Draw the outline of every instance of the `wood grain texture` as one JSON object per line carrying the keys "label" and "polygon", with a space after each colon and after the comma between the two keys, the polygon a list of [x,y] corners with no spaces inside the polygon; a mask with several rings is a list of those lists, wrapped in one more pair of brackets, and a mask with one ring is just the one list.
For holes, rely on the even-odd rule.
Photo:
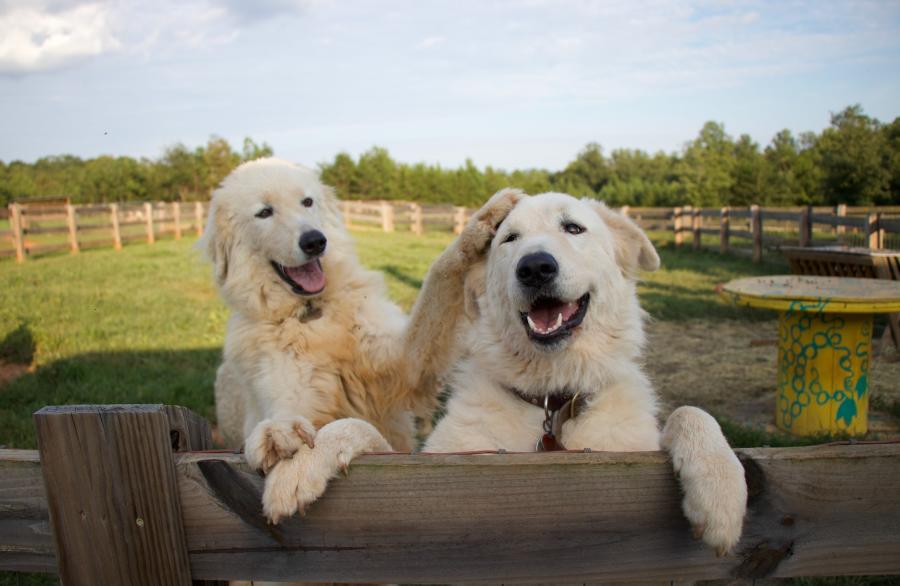
{"label": "wood grain texture", "polygon": [[679,489],[663,453],[580,453],[480,455],[363,456],[353,463],[349,477],[333,482],[326,495],[303,516],[274,527],[266,524],[258,508],[263,479],[246,468],[240,455],[192,454],[180,456],[177,463],[188,545],[195,578],[402,582],[557,582],[716,579],[736,577],[900,573],[900,445],[858,446],[741,450],[751,489],[750,511],[738,553],[721,559],[690,537],[690,528],[681,513]]}
{"label": "wood grain texture", "polygon": [[0,450],[0,568],[7,570],[35,572],[56,572],[55,550],[51,532],[43,479],[38,452],[34,450]]}
{"label": "wood grain texture", "polygon": [[60,578],[68,585],[121,584],[190,584],[190,573],[172,456],[172,438],[166,411],[161,405],[132,405],[128,406],[83,406],[45,407],[34,415],[42,464],[48,507],[56,548]]}
{"label": "wood grain texture", "polygon": [[[262,516],[260,502],[263,478],[247,468],[241,455],[227,452],[176,453],[174,467],[149,465],[174,449],[207,448],[210,442],[204,420],[184,409],[149,406],[117,408],[77,407],[46,409],[36,417],[47,476],[49,508],[41,486],[41,472],[35,451],[0,450],[0,569],[52,571],[54,565],[48,511],[53,514],[57,542],[63,543],[60,567],[65,578],[73,563],[78,574],[67,583],[172,583],[153,573],[169,566],[178,551],[186,551],[193,580],[250,579],[363,582],[499,582],[673,581],[762,576],[796,576],[900,573],[900,444],[819,446],[807,448],[738,450],[748,475],[750,505],[743,538],[736,553],[721,559],[690,537],[690,529],[680,510],[680,493],[664,453],[576,453],[453,455],[366,455],[354,461],[348,478],[337,479],[306,515],[272,526]],[[165,498],[167,474],[177,484],[178,498]],[[87,582],[84,572],[102,572],[103,579]],[[144,527],[138,531],[135,518],[144,519]],[[164,540],[152,529],[163,528]]]}

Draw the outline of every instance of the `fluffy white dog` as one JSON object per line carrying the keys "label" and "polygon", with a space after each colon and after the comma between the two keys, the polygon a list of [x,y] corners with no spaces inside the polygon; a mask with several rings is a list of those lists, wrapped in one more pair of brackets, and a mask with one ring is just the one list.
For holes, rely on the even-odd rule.
{"label": "fluffy white dog", "polygon": [[472,271],[467,280],[467,312],[473,320],[467,345],[470,351],[454,373],[446,414],[427,441],[424,451],[439,452],[503,449],[516,452],[563,448],[617,451],[669,450],[684,490],[683,509],[696,534],[721,555],[731,550],[740,538],[747,496],[743,469],[711,415],[692,407],[681,407],[671,414],[661,434],[657,423],[657,396],[640,366],[644,316],[635,291],[639,270],[656,270],[660,262],[652,243],[634,222],[597,201],[550,193],[521,199],[500,226],[482,269]]}
{"label": "fluffy white dog", "polygon": [[516,193],[498,194],[433,265],[409,320],[388,298],[380,274],[361,268],[342,222],[332,191],[320,182],[315,172],[277,159],[264,159],[240,165],[213,194],[207,228],[200,244],[214,264],[215,280],[230,310],[222,362],[214,387],[220,431],[231,446],[243,444],[248,464],[268,473],[263,499],[264,512],[274,521],[300,510],[320,495],[329,480],[360,451],[410,450],[414,445],[414,425],[411,410],[430,416],[440,376],[452,362],[457,320],[463,314],[464,278],[471,265],[483,257],[494,229],[518,197]]}

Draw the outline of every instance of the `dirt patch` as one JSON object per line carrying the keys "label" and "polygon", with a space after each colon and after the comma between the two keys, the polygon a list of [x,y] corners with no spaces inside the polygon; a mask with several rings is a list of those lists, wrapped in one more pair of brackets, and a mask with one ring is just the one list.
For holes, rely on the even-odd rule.
{"label": "dirt patch", "polygon": [[[694,320],[682,322],[659,321],[648,324],[649,339],[645,356],[646,369],[663,399],[664,416],[679,405],[695,405],[739,423],[774,431],[774,420],[777,355],[777,321],[749,322],[724,320],[718,321]],[[869,397],[879,397],[888,402],[900,402],[900,357],[894,347],[888,343],[871,363]],[[897,420],[890,415],[870,408],[869,417],[870,432],[887,435],[900,434]]]}
{"label": "dirt patch", "polygon": [[20,376],[28,372],[32,372],[33,370],[32,366],[24,364],[8,363],[0,359],[0,389]]}

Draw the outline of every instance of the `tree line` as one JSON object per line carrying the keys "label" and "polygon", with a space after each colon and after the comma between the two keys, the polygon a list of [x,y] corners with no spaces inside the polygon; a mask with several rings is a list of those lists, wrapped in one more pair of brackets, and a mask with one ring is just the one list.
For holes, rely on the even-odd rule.
{"label": "tree line", "polygon": [[[477,206],[490,194],[506,186],[520,187],[531,193],[558,191],[600,198],[614,205],[649,206],[693,205],[702,207],[759,205],[875,205],[900,204],[900,116],[888,124],[866,115],[858,104],[831,115],[830,125],[819,133],[805,132],[796,137],[790,130],[780,130],[764,148],[746,134],[733,139],[721,123],[709,122],[677,153],[652,153],[634,149],[615,149],[607,155],[598,143],[590,143],[561,171],[531,169],[507,171],[489,166],[481,170],[470,160],[456,170],[423,163],[407,164],[394,161],[386,149],[375,146],[355,159],[345,152],[319,165],[324,182],[334,186],[340,198],[403,200]],[[16,199],[46,195],[68,195],[75,202],[100,202],[138,200],[205,200],[223,177],[241,162],[272,154],[271,147],[246,138],[239,153],[222,138],[212,137],[206,145],[191,150],[180,144],[168,148],[158,160],[106,156],[84,160],[69,155],[43,158],[34,163],[0,162],[0,205]]]}

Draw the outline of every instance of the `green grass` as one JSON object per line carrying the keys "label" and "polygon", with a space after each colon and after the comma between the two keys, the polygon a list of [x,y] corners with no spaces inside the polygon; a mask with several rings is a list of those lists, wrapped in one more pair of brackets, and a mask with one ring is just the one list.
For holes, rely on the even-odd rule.
{"label": "green grass", "polygon": [[[184,405],[211,419],[213,415],[213,382],[228,312],[217,297],[208,267],[192,249],[193,239],[132,245],[120,252],[100,249],[76,255],[51,256],[20,264],[0,260],[0,358],[8,362],[26,362],[33,356],[35,369],[0,389],[0,445],[23,448],[35,446],[30,414],[48,404],[158,402]],[[714,285],[739,276],[777,272],[777,267],[753,264],[743,259],[670,248],[662,235],[659,240],[663,269],[648,276],[640,289],[645,308],[657,319],[673,320],[703,318],[728,319],[757,319],[772,317],[767,313],[731,307],[719,301]],[[411,307],[429,265],[454,236],[440,233],[417,237],[407,233],[386,234],[375,230],[354,232],[362,263],[384,273],[390,294],[405,310]]]}

